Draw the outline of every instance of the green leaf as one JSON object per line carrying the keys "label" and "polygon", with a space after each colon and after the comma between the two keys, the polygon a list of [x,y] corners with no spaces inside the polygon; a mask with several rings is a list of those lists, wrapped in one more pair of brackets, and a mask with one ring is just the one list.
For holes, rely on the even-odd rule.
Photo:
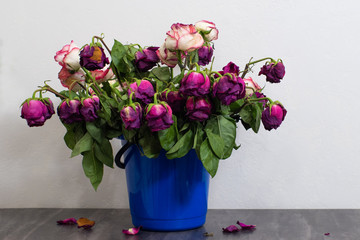
{"label": "green leaf", "polygon": [[220,135],[215,134],[210,130],[206,129],[206,134],[208,138],[208,140],[212,149],[218,158],[223,158],[225,145],[224,142],[224,141],[220,136]]}
{"label": "green leaf", "polygon": [[117,129],[107,129],[105,134],[107,138],[111,139],[114,138],[118,137],[122,135],[122,131]]}
{"label": "green leaf", "polygon": [[96,158],[104,164],[109,167],[113,168],[113,154],[112,147],[108,139],[103,139],[102,143],[95,142],[94,146],[94,150]]}
{"label": "green leaf", "polygon": [[103,165],[95,156],[93,149],[91,149],[91,150],[84,153],[83,155],[83,159],[82,164],[85,175],[89,178],[92,185],[95,190],[96,191],[98,187],[102,180],[103,174]]}
{"label": "green leaf", "polygon": [[159,141],[163,149],[166,151],[170,150],[175,144],[177,141],[177,136],[175,124],[173,124],[168,128],[164,130],[158,131],[158,135]]}
{"label": "green leaf", "polygon": [[219,158],[214,154],[212,150],[209,142],[207,138],[201,145],[200,150],[200,159],[202,162],[205,168],[209,173],[213,178],[216,174],[218,168],[219,162]]}
{"label": "green leaf", "polygon": [[78,155],[81,153],[88,151],[92,149],[93,139],[89,133],[87,132],[76,144],[74,147],[73,152],[72,150],[71,157],[73,157]]}
{"label": "green leaf", "polygon": [[194,138],[194,133],[190,128],[179,140],[166,154],[167,158],[169,159],[180,158],[184,156],[192,149]]}
{"label": "green leaf", "polygon": [[67,130],[66,134],[64,136],[64,140],[68,148],[69,148],[72,150],[73,150],[77,142],[78,141],[82,138],[85,133],[84,130],[82,123],[75,123],[71,124],[64,124]]}
{"label": "green leaf", "polygon": [[151,72],[153,76],[157,78],[162,81],[167,81],[171,78],[171,74],[169,68],[170,67],[156,67],[158,68],[153,68]]}
{"label": "green leaf", "polygon": [[234,102],[229,105],[231,111],[235,113],[238,113],[241,109],[243,106],[245,102],[245,101],[244,97],[243,99],[240,99]]}
{"label": "green leaf", "polygon": [[103,140],[103,136],[102,129],[97,127],[95,124],[95,122],[86,122],[86,129],[87,131],[91,136],[94,139],[99,143],[101,143]]}
{"label": "green leaf", "polygon": [[154,135],[147,127],[143,129],[143,137],[138,140],[140,141],[138,141],[140,145],[141,146],[145,156],[149,158],[154,158],[158,157],[162,148],[160,143],[158,139],[158,137],[154,136]]}
{"label": "green leaf", "polygon": [[256,103],[252,104],[249,104],[243,107],[239,113],[242,121],[250,125],[254,132],[257,133],[259,129],[261,120],[262,110],[262,103]]}
{"label": "green leaf", "polygon": [[116,40],[114,40],[114,44],[111,51],[111,58],[113,63],[119,72],[126,72],[126,66],[124,66],[124,57],[126,57],[126,50],[125,46],[118,41]]}

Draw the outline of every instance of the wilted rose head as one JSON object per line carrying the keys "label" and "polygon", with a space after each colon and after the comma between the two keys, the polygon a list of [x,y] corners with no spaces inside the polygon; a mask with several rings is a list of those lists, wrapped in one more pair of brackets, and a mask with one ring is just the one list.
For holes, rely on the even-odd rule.
{"label": "wilted rose head", "polygon": [[265,75],[266,77],[266,81],[270,82],[271,83],[279,83],[283,78],[285,74],[285,67],[281,61],[277,63],[275,63],[265,64],[261,69],[258,75]]}
{"label": "wilted rose head", "polygon": [[135,98],[141,100],[143,103],[148,104],[152,102],[153,101],[153,97],[155,93],[153,86],[148,80],[141,80],[141,82],[139,84],[136,82],[130,84],[128,91],[128,92],[129,97],[133,91],[134,93]]}
{"label": "wilted rose head", "polygon": [[126,106],[121,110],[120,115],[125,127],[127,130],[136,129],[140,128],[141,124],[142,116],[142,109],[139,103],[134,106]]}
{"label": "wilted rose head", "polygon": [[98,46],[92,46],[86,45],[82,51],[80,53],[80,65],[90,71],[91,71],[104,68],[106,64],[109,64],[109,61],[104,52],[103,48]]}
{"label": "wilted rose head", "polygon": [[235,74],[237,77],[239,74],[239,68],[235,63],[231,62],[230,62],[225,66],[223,68],[223,72],[224,74],[229,73]]}
{"label": "wilted rose head", "polygon": [[169,128],[173,123],[172,115],[172,111],[171,107],[167,104],[166,103],[164,104],[155,104],[149,105],[149,106],[146,111],[147,111],[145,118],[147,121],[147,125],[152,132],[163,130]]}
{"label": "wilted rose head", "polygon": [[82,101],[82,105],[80,108],[80,112],[86,122],[90,122],[95,121],[98,117],[97,113],[96,113],[100,108],[99,98],[96,96],[92,96],[94,97],[87,98]]}
{"label": "wilted rose head", "polygon": [[203,20],[202,21],[198,21],[195,25],[195,28],[200,32],[202,32],[206,41],[210,41],[217,40],[218,38],[218,34],[219,32],[214,23],[209,21]]}
{"label": "wilted rose head", "polygon": [[145,72],[149,70],[155,66],[159,61],[160,60],[156,52],[160,48],[158,47],[150,47],[146,48],[141,51],[136,52],[135,57],[135,64],[138,70],[144,72]]}
{"label": "wilted rose head", "polygon": [[198,56],[199,58],[198,65],[203,66],[204,66],[210,63],[213,55],[213,48],[210,46],[204,46],[198,49]]}
{"label": "wilted rose head", "polygon": [[253,94],[253,93],[258,91],[261,90],[261,87],[250,77],[246,79],[243,79],[245,83],[246,87],[246,96],[249,96]]}
{"label": "wilted rose head", "polygon": [[214,98],[215,96],[220,100],[223,105],[228,105],[237,100],[245,97],[245,84],[243,80],[239,77],[238,78],[235,74],[231,74],[230,73],[231,77],[226,74],[213,84],[213,94]]}
{"label": "wilted rose head", "polygon": [[66,100],[62,101],[58,107],[57,111],[58,117],[59,115],[60,120],[66,124],[70,124],[75,122],[79,122],[83,120],[82,116],[80,112],[81,103],[79,100],[73,99],[74,100],[70,100],[67,102]]}
{"label": "wilted rose head", "polygon": [[184,77],[181,81],[179,92],[185,96],[202,96],[207,95],[210,91],[210,80],[208,76],[201,73],[197,72],[191,72],[184,76]]}
{"label": "wilted rose head", "polygon": [[196,30],[194,25],[191,24],[189,25],[178,23],[171,25],[171,30],[167,32],[167,37],[165,41],[165,47],[170,50],[179,50],[189,52],[199,48],[203,45],[204,41],[200,33]]}
{"label": "wilted rose head", "polygon": [[27,121],[28,126],[33,127],[43,126],[48,116],[49,119],[51,116],[51,114],[49,118],[49,111],[48,109],[42,101],[38,100],[32,100],[28,101],[25,101],[22,106],[21,113],[21,117]]}
{"label": "wilted rose head", "polygon": [[211,114],[212,106],[208,98],[198,97],[190,97],[187,99],[186,106],[186,112],[187,110],[186,116],[191,120],[196,121],[200,121],[200,122],[204,121],[209,118]]}
{"label": "wilted rose head", "polygon": [[62,85],[70,90],[75,91],[79,91],[81,88],[82,87],[78,84],[83,84],[85,81],[85,74],[83,70],[81,69],[74,73],[71,72],[73,71],[69,71],[66,67],[63,67],[58,74],[58,78],[59,78]]}
{"label": "wilted rose head", "polygon": [[280,104],[276,104],[274,105],[270,105],[271,107],[271,111],[269,106],[263,111],[261,119],[265,129],[268,130],[276,129],[280,126],[283,121],[285,117],[287,112],[285,108]]}
{"label": "wilted rose head", "polygon": [[57,51],[55,56],[54,57],[55,61],[59,63],[59,65],[68,69],[68,70],[77,71],[80,67],[80,59],[79,55],[80,51],[79,46],[78,48],[72,40],[71,43],[64,46],[61,50]]}
{"label": "wilted rose head", "polygon": [[[170,51],[170,50],[166,48],[165,43],[155,52],[161,61],[162,64],[166,64],[169,67],[173,68],[177,65],[178,61],[178,60],[177,56],[176,51]],[[183,58],[184,58],[184,55],[180,56]]]}

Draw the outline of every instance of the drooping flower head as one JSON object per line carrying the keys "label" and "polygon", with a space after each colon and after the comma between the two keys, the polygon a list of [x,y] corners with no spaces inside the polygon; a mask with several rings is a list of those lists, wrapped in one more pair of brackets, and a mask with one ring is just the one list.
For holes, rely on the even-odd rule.
{"label": "drooping flower head", "polygon": [[62,67],[64,67],[69,70],[73,71],[77,71],[80,67],[80,59],[79,55],[80,51],[79,46],[78,48],[72,40],[71,43],[64,46],[61,50],[57,51],[55,56],[54,57],[55,61],[59,63]]}
{"label": "drooping flower head", "polygon": [[224,66],[222,70],[223,70],[222,73],[224,74],[228,73],[235,74],[237,77],[239,74],[239,66],[238,66],[234,63],[233,62],[229,62],[226,66]]}
{"label": "drooping flower head", "polygon": [[141,100],[143,103],[148,104],[152,102],[155,92],[153,86],[150,81],[146,80],[141,80],[138,84],[138,82],[131,83],[128,90],[128,95],[130,96],[133,91],[134,93],[135,98]]}
{"label": "drooping flower head", "polygon": [[180,93],[179,91],[165,91],[161,93],[160,98],[163,101],[167,102],[171,108],[174,114],[175,113],[179,113],[183,112],[186,100]]}
{"label": "drooping flower head", "polygon": [[210,93],[210,80],[208,76],[200,72],[191,72],[187,74],[186,74],[182,80],[180,85],[179,92],[185,96],[204,96]]}
{"label": "drooping flower head", "polygon": [[81,69],[75,72],[69,70],[65,67],[63,67],[58,74],[58,78],[59,78],[62,85],[70,90],[75,91],[79,91],[81,88],[79,84],[83,84],[85,81],[85,74],[83,70]]}
{"label": "drooping flower head", "polygon": [[104,68],[108,63],[109,65],[109,61],[104,52],[103,48],[99,46],[94,46],[86,45],[80,53],[80,65],[90,71],[91,71]]}
{"label": "drooping flower head", "polygon": [[285,117],[287,112],[285,108],[280,104],[273,104],[268,107],[263,111],[261,119],[265,129],[268,130],[276,129],[280,126],[283,121]]}
{"label": "drooping flower head", "polygon": [[281,61],[280,61],[276,63],[273,62],[265,64],[261,69],[258,75],[265,75],[266,77],[266,81],[270,82],[271,83],[279,83],[283,78],[285,74],[285,67]]}
{"label": "drooping flower head", "polygon": [[224,105],[228,105],[237,100],[245,97],[245,84],[243,80],[239,77],[238,77],[234,74],[225,74],[217,81],[213,84],[213,96],[218,98],[221,102]]}
{"label": "drooping flower head", "polygon": [[163,103],[154,104],[150,104],[147,108],[146,110],[146,114],[145,118],[147,122],[147,125],[152,132],[163,130],[169,128],[173,123],[172,115],[172,111],[171,107],[167,104],[163,102]]}
{"label": "drooping flower head", "polygon": [[124,106],[120,113],[120,115],[125,127],[127,130],[136,129],[140,128],[141,124],[142,116],[142,109],[139,103],[134,105],[130,106]]}
{"label": "drooping flower head", "polygon": [[71,100],[63,100],[58,107],[57,112],[59,116],[60,120],[66,124],[70,124],[75,122],[79,122],[83,120],[83,118],[80,112],[81,103],[79,100],[75,99]]}
{"label": "drooping flower head", "polygon": [[201,66],[205,66],[210,63],[213,55],[213,48],[210,46],[204,46],[200,48],[199,47],[198,52],[199,59],[198,64]]}
{"label": "drooping flower head", "polygon": [[159,61],[160,60],[156,52],[160,48],[158,47],[150,47],[146,48],[141,51],[136,52],[135,57],[135,64],[138,70],[142,72],[145,72],[149,70],[155,66]]}
{"label": "drooping flower head", "polygon": [[54,110],[52,102],[48,99],[44,100],[33,99],[31,100],[27,100],[23,103],[21,111],[21,117],[25,119],[26,119],[28,126],[32,127],[36,127],[44,125],[45,121],[50,118],[54,114]]}
{"label": "drooping flower head", "polygon": [[80,112],[86,122],[90,122],[95,121],[98,117],[97,112],[100,108],[100,104],[99,99],[97,96],[93,95],[92,97],[87,98],[82,101],[82,104],[80,108]]}
{"label": "drooping flower head", "polygon": [[204,41],[204,40],[201,35],[195,28],[195,26],[191,24],[189,25],[178,23],[171,25],[171,30],[167,32],[167,37],[165,41],[165,47],[170,50],[180,50],[185,52],[189,52],[199,48],[203,45]]}
{"label": "drooping flower head", "polygon": [[218,38],[218,34],[219,32],[214,23],[209,21],[203,20],[202,21],[198,21],[195,25],[195,28],[204,35],[204,37],[206,41],[210,41],[217,40]]}
{"label": "drooping flower head", "polygon": [[186,116],[191,120],[196,121],[200,121],[200,122],[204,121],[209,118],[211,114],[212,106],[208,98],[198,97],[190,97],[187,99],[186,106]]}

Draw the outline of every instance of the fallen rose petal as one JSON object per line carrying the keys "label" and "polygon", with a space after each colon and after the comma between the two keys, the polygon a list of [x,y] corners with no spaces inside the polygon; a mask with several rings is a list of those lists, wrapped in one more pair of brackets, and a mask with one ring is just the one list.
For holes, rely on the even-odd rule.
{"label": "fallen rose petal", "polygon": [[238,221],[237,220],[237,224],[240,225],[241,228],[245,230],[251,230],[257,227],[255,226],[257,225],[249,225],[242,223]]}
{"label": "fallen rose petal", "polygon": [[233,232],[237,232],[241,230],[239,229],[234,225],[231,225],[227,227],[222,229],[224,233],[225,232],[232,233]]}
{"label": "fallen rose petal", "polygon": [[324,235],[329,236],[331,234],[329,233],[324,233]]}
{"label": "fallen rose petal", "polygon": [[138,227],[130,228],[127,230],[122,230],[123,233],[127,235],[135,235],[140,231],[141,227],[141,226]]}
{"label": "fallen rose petal", "polygon": [[80,218],[77,220],[78,228],[90,229],[88,228],[90,228],[94,226],[95,225],[95,221],[90,220],[86,218]]}
{"label": "fallen rose petal", "polygon": [[74,218],[70,218],[66,219],[57,221],[57,224],[62,225],[72,225],[77,223],[77,220]]}

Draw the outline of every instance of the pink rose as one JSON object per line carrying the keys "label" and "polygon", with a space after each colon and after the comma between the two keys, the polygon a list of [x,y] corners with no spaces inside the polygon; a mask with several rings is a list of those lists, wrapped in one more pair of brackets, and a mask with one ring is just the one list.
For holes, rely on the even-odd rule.
{"label": "pink rose", "polygon": [[65,67],[63,67],[60,72],[59,71],[58,77],[60,80],[62,85],[67,88],[71,90],[76,91],[80,90],[82,88],[75,82],[84,83],[85,81],[85,73],[81,70],[83,69],[79,69],[79,71],[72,73]]}
{"label": "pink rose", "polygon": [[70,44],[66,45],[59,51],[57,51],[55,56],[54,57],[55,61],[59,63],[62,67],[66,67],[67,69],[76,71],[81,68],[80,67],[80,57],[79,55],[80,51],[79,47],[76,46],[72,40]]}
{"label": "pink rose", "polygon": [[204,41],[200,33],[197,32],[194,25],[190,24],[191,25],[180,24],[182,23],[176,23],[171,26],[171,30],[167,32],[168,37],[166,38],[165,43],[165,47],[168,49],[173,50],[192,51],[199,48],[203,45]]}
{"label": "pink rose", "polygon": [[245,83],[246,87],[246,96],[249,96],[253,94],[253,93],[258,91],[261,90],[261,87],[255,82],[253,80],[250,76],[248,79],[243,79]]}
{"label": "pink rose", "polygon": [[166,48],[164,43],[156,52],[161,61],[161,63],[165,64],[168,66],[173,68],[174,67],[177,65],[178,61],[176,52],[173,52]]}
{"label": "pink rose", "polygon": [[214,23],[209,21],[204,20],[197,22],[195,25],[196,30],[203,33],[206,41],[210,41],[217,40],[218,38],[218,34],[219,32]]}

